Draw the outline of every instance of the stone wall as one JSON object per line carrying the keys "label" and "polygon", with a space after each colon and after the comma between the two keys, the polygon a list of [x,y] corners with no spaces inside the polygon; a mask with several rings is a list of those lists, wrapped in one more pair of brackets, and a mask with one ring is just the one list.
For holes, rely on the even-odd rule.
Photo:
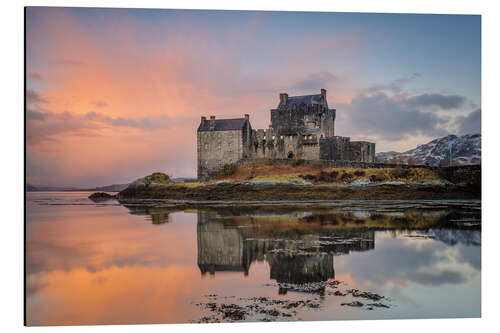
{"label": "stone wall", "polygon": [[247,150],[243,143],[244,137],[244,131],[240,130],[234,130],[232,131],[206,131],[198,132],[197,139],[198,169],[198,179],[202,180],[215,176],[222,167],[226,164],[233,164],[244,158],[245,154],[247,154]]}
{"label": "stone wall", "polygon": [[453,183],[462,183],[474,185],[481,185],[481,165],[471,165],[467,166],[462,166],[440,167],[434,167],[439,176]]}
{"label": "stone wall", "polygon": [[316,141],[312,142],[307,142],[302,144],[301,147],[301,151],[299,155],[300,160],[301,159],[308,160],[318,160],[320,155],[320,147],[319,142]]}
{"label": "stone wall", "polygon": [[349,160],[353,161],[366,162],[375,162],[375,143],[368,142],[364,141],[351,141],[349,145],[349,151],[350,156]]}
{"label": "stone wall", "polygon": [[320,145],[319,160],[349,160],[349,153],[348,155],[349,148],[350,138],[346,137],[334,136],[336,137],[326,138],[320,139]]}
{"label": "stone wall", "polygon": [[249,150],[249,158],[284,158],[284,140],[278,137],[272,129],[263,130],[262,128],[258,130],[253,130],[252,133],[251,144]]}
{"label": "stone wall", "polygon": [[295,109],[275,109],[271,110],[271,127],[280,135],[293,135],[300,133],[309,128],[321,128],[323,137],[329,137],[334,135],[334,123],[336,111],[335,109],[328,109],[320,105],[309,106],[303,105],[298,107]]}
{"label": "stone wall", "polygon": [[323,160],[336,161],[370,162],[371,163],[375,161],[375,144],[373,143],[362,141],[350,141],[350,137],[333,136],[335,137],[320,139],[320,144],[319,159]]}

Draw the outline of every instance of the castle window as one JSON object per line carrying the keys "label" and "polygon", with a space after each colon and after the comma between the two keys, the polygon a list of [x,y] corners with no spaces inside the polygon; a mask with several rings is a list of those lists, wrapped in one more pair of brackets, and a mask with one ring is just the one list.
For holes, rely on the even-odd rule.
{"label": "castle window", "polygon": [[275,138],[275,136],[272,136],[273,141]]}
{"label": "castle window", "polygon": [[205,148],[207,151],[208,148],[208,144],[205,144]]}
{"label": "castle window", "polygon": [[303,135],[303,140],[306,140],[307,139],[307,135]]}
{"label": "castle window", "polygon": [[279,137],[282,139],[284,139],[284,136]]}
{"label": "castle window", "polygon": [[312,140],[312,135],[309,135],[308,138],[310,140]]}

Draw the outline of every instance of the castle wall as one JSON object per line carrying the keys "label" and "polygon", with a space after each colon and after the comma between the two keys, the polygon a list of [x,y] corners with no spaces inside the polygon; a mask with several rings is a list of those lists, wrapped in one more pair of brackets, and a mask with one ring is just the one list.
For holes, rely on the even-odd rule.
{"label": "castle wall", "polygon": [[273,159],[280,158],[285,158],[284,153],[285,142],[284,138],[277,136],[273,129],[268,129],[266,130],[261,129],[257,130],[252,130],[252,142],[249,148],[250,152],[249,157],[255,159],[269,158]]}
{"label": "castle wall", "polygon": [[375,162],[375,144],[370,142],[362,141],[351,141],[350,144],[350,156],[349,161],[367,162]]}
{"label": "castle wall", "polygon": [[320,155],[320,146],[318,141],[313,141],[315,142],[310,142],[301,144],[301,148],[300,151],[301,153],[299,158],[305,160],[318,160]]}
{"label": "castle wall", "polygon": [[198,156],[198,179],[207,179],[216,175],[221,168],[226,164],[233,164],[243,158],[244,153],[248,155],[247,148],[244,148],[243,140],[244,136],[242,130],[233,130],[231,131],[206,131],[198,132],[197,140]]}
{"label": "castle wall", "polygon": [[350,160],[350,138],[348,137],[335,136],[333,137],[320,139],[320,146],[319,159],[324,160]]}
{"label": "castle wall", "polygon": [[252,143],[250,149],[251,153],[249,155],[249,159],[284,159],[288,158],[293,159],[299,159],[312,160],[319,159],[319,146],[317,134],[301,136],[303,135],[279,135],[272,129],[263,130],[259,129],[253,131]]}
{"label": "castle wall", "polygon": [[334,126],[336,114],[336,110],[334,109],[328,109],[324,117],[322,117],[321,125],[323,136],[328,138],[329,137],[333,137],[335,134],[334,130]]}
{"label": "castle wall", "polygon": [[289,109],[275,109],[271,110],[271,127],[275,130],[278,135],[293,135],[304,131],[309,128],[320,128],[323,137],[330,137],[334,135],[334,123],[336,111],[335,109],[329,109],[320,105],[315,105],[309,106],[304,105]]}

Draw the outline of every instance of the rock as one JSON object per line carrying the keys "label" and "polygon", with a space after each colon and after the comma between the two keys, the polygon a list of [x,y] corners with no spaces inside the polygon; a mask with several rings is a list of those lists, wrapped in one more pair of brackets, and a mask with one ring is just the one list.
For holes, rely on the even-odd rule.
{"label": "rock", "polygon": [[390,308],[391,307],[387,305],[382,303],[371,303],[366,305],[372,307],[386,308]]}
{"label": "rock", "polygon": [[375,293],[360,291],[356,289],[351,289],[353,290],[347,290],[347,293],[349,293],[354,297],[358,297],[372,300],[377,301],[383,299],[384,297]]}
{"label": "rock", "polygon": [[175,182],[171,180],[169,176],[167,174],[159,172],[155,172],[150,175],[147,176],[136,180],[129,185],[128,188],[134,188],[155,187],[164,186],[174,184]]}
{"label": "rock", "polygon": [[88,197],[88,198],[94,201],[104,201],[114,199],[117,197],[115,195],[111,195],[107,193],[103,192],[96,192],[92,194]]}
{"label": "rock", "polygon": [[291,183],[279,181],[275,181],[271,180],[272,181],[256,181],[248,182],[244,183],[244,185],[248,185],[258,187],[276,186],[283,185],[292,185]]}
{"label": "rock", "polygon": [[372,183],[369,179],[365,178],[360,178],[356,180],[351,182],[350,183],[351,186],[363,186],[368,185]]}
{"label": "rock", "polygon": [[300,178],[294,178],[290,180],[290,183],[298,185],[307,186],[313,186],[315,185],[310,182]]}
{"label": "rock", "polygon": [[278,284],[280,289],[288,290],[291,291],[309,293],[324,294],[325,292],[325,287],[326,283],[324,282],[312,282],[308,283],[299,284],[287,283],[280,283]]}
{"label": "rock", "polygon": [[207,184],[208,186],[212,185],[213,186],[219,186],[236,185],[240,185],[240,183],[235,182],[221,181],[217,181],[212,183]]}
{"label": "rock", "polygon": [[381,183],[381,185],[398,186],[408,186],[405,182],[399,181],[386,181],[388,182]]}
{"label": "rock", "polygon": [[341,303],[342,306],[361,307],[364,305],[362,302],[356,301],[352,301],[354,302],[346,303]]}
{"label": "rock", "polygon": [[414,182],[416,185],[427,186],[443,186],[452,185],[452,183],[442,179],[424,179],[426,180]]}
{"label": "rock", "polygon": [[337,290],[337,291],[334,292],[333,295],[338,296],[345,296],[348,294],[344,293],[343,293]]}

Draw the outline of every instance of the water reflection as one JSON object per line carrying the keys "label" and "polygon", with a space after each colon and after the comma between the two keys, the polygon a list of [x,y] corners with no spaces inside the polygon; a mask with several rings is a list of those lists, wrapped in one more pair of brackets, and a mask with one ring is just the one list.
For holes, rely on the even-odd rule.
{"label": "water reflection", "polygon": [[[46,194],[42,197],[27,202],[27,315],[29,325],[150,323],[187,322],[204,315],[192,305],[208,294],[248,297],[259,296],[293,298],[298,296],[287,287],[291,284],[317,283],[335,279],[343,281],[350,287],[373,291],[396,299],[397,306],[385,312],[376,311],[364,312],[339,306],[346,299],[325,296],[318,311],[301,313],[299,318],[307,320],[388,318],[467,317],[480,315],[481,225],[478,203],[392,203],[348,202],[329,207],[294,208],[290,207],[201,207],[189,210],[170,207],[154,207],[93,204],[74,194],[53,198]],[[316,297],[310,293],[299,297]]]}
{"label": "water reflection", "polygon": [[242,271],[246,276],[253,261],[266,261],[270,268],[270,278],[280,283],[294,283],[299,284],[324,281],[335,277],[334,270],[334,255],[346,254],[352,251],[366,251],[374,248],[374,231],[354,230],[339,230],[332,232],[317,230],[308,230],[280,227],[265,227],[265,218],[253,217],[221,217],[216,211],[199,211],[197,227],[198,255],[198,265],[202,274],[209,272],[212,275],[219,271]]}

